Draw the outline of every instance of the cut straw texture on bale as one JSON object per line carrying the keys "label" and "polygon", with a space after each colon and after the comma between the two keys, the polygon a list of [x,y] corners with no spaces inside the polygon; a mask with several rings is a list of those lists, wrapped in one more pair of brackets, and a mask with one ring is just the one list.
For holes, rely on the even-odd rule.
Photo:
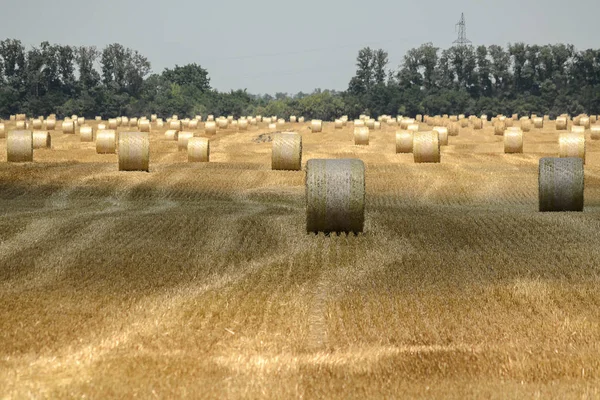
{"label": "cut straw texture on bale", "polygon": [[194,133],[193,132],[185,131],[181,131],[180,133],[179,131],[177,142],[178,140],[178,150],[181,151],[186,151],[187,149],[188,142],[190,138],[194,137]]}
{"label": "cut straw texture on bale", "polygon": [[396,153],[413,153],[413,131],[397,131],[396,134]]}
{"label": "cut straw texture on bale", "polygon": [[48,119],[44,121],[44,125],[46,130],[51,131],[55,130],[56,126],[56,120],[54,119]]}
{"label": "cut straw texture on bale", "polygon": [[600,125],[593,125],[590,127],[591,133],[591,139],[594,140],[600,140]]}
{"label": "cut straw texture on bale", "polygon": [[506,125],[504,122],[498,121],[494,123],[494,134],[497,135],[503,135],[506,129]]}
{"label": "cut straw texture on bale", "polygon": [[363,161],[356,159],[312,159],[307,162],[306,169],[306,182],[307,232],[312,233],[322,232],[327,233],[335,232],[358,233],[363,232],[364,222],[365,198],[365,167]]}
{"label": "cut straw texture on bale", "polygon": [[585,164],[585,137],[583,133],[563,133],[559,135],[558,141],[559,143],[559,157],[563,158],[566,157],[577,157],[582,159]]}
{"label": "cut straw texture on bale", "polygon": [[33,147],[34,149],[51,148],[51,136],[48,131],[33,131],[32,135]]}
{"label": "cut straw texture on bale", "polygon": [[38,119],[34,119],[32,122],[32,128],[35,130],[41,130],[42,128],[42,120]]}
{"label": "cut straw texture on bale", "polygon": [[165,138],[168,140],[173,140],[177,141],[178,139],[178,137],[179,131],[175,130],[167,130],[165,133]]}
{"label": "cut straw texture on bale", "polygon": [[312,120],[311,123],[311,128],[312,132],[322,132],[322,125],[323,125],[321,120]]}
{"label": "cut straw texture on bale", "polygon": [[83,142],[93,142],[94,140],[93,132],[93,128],[90,126],[85,125],[87,126],[82,126],[80,129],[80,140]]}
{"label": "cut straw texture on bale", "polygon": [[7,162],[29,162],[33,161],[33,138],[32,131],[26,130],[17,130],[13,131],[9,131],[7,137],[6,150],[7,148]]}
{"label": "cut straw texture on bale", "polygon": [[558,211],[583,211],[584,205],[584,173],[583,160],[577,157],[563,158],[558,158],[546,157],[539,160],[538,186],[539,192],[539,212]]}
{"label": "cut straw texture on bale", "polygon": [[188,162],[209,162],[210,150],[210,144],[209,139],[200,137],[193,137],[189,139],[187,144],[188,158]]}
{"label": "cut straw texture on bale", "polygon": [[6,127],[4,123],[0,123],[0,138],[5,138],[6,136]]}
{"label": "cut straw texture on bale", "polygon": [[108,129],[113,130],[117,129],[118,124],[117,119],[112,118],[108,120]]}
{"label": "cut straw texture on bale", "polygon": [[286,132],[274,135],[272,143],[272,170],[301,170],[302,158],[302,136],[294,132]]}
{"label": "cut straw texture on bale", "polygon": [[119,134],[118,149],[118,157],[119,171],[149,171],[149,135],[145,132],[123,132]]}
{"label": "cut straw texture on bale", "polygon": [[143,120],[139,121],[139,128],[140,132],[150,132],[151,128],[150,121],[148,120]]}
{"label": "cut straw texture on bale", "polygon": [[369,145],[369,128],[365,126],[366,127],[360,127],[354,128],[354,144],[357,145]]}
{"label": "cut straw texture on bale", "polygon": [[518,129],[511,129],[504,132],[504,153],[523,153],[523,132]]}
{"label": "cut straw texture on bale", "polygon": [[448,129],[445,127],[435,126],[437,127],[433,127],[432,131],[437,132],[440,144],[440,146],[447,146],[448,144]]}
{"label": "cut straw texture on bale", "polygon": [[210,135],[215,135],[217,131],[217,126],[215,121],[207,121],[204,128],[205,134]]}
{"label": "cut straw texture on bale", "polygon": [[534,126],[537,129],[542,129],[544,124],[544,119],[541,117],[536,117],[532,119]]}
{"label": "cut straw texture on bale", "polygon": [[440,151],[440,143],[438,133],[433,131],[429,131],[425,132],[414,132],[413,141],[413,147],[414,163],[439,163],[441,158]]}
{"label": "cut straw texture on bale", "polygon": [[71,120],[66,120],[62,122],[62,130],[64,134],[74,134],[75,132],[75,122]]}
{"label": "cut straw texture on bale", "polygon": [[99,154],[114,154],[116,151],[116,139],[117,135],[115,130],[102,130],[97,132],[96,137],[96,152]]}

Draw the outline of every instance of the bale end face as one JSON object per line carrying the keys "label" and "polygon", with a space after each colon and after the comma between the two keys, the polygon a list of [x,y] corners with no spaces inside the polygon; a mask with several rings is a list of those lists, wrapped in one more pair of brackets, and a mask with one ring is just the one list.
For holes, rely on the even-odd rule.
{"label": "bale end face", "polygon": [[584,203],[584,174],[583,159],[574,157],[570,158],[553,158],[549,157],[540,159],[539,164],[538,182],[539,196],[539,212],[565,211],[583,211]]}
{"label": "bale end face", "polygon": [[312,159],[307,162],[306,169],[306,185],[307,233],[314,233],[322,232],[327,233],[359,233],[363,231],[364,223],[365,197],[365,170],[364,163],[357,159]]}

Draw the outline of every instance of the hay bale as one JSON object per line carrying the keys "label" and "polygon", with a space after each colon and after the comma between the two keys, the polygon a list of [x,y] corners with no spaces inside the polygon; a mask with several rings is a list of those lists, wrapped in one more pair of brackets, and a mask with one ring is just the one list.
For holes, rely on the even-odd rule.
{"label": "hay bale", "polygon": [[307,209],[306,220],[307,232],[312,233],[322,232],[326,233],[337,232],[358,233],[363,231],[364,223],[365,197],[365,167],[363,161],[356,159],[312,159],[307,162],[306,169],[306,205]]}
{"label": "hay bale", "polygon": [[314,133],[318,132],[322,132],[323,125],[321,120],[312,120],[311,123],[311,131]]}
{"label": "hay bale", "polygon": [[5,138],[6,136],[6,127],[4,123],[0,123],[0,138]]}
{"label": "hay bale", "polygon": [[483,127],[483,122],[482,120],[478,118],[475,118],[471,121],[473,122],[473,126],[474,130],[481,130]]}
{"label": "hay bale", "polygon": [[149,134],[145,132],[122,132],[119,134],[118,145],[118,159],[119,171],[149,171],[149,146],[150,148]]}
{"label": "hay bale", "polygon": [[188,162],[209,162],[210,150],[210,143],[209,139],[200,137],[193,137],[189,139],[187,144],[188,158]]}
{"label": "hay bale", "polygon": [[455,122],[448,125],[448,136],[458,136],[459,134],[460,127],[459,123],[457,123]]}
{"label": "hay bale", "polygon": [[38,119],[34,119],[32,122],[32,128],[36,130],[41,130],[42,128],[42,120]]}
{"label": "hay bale", "polygon": [[409,124],[408,126],[407,124],[406,130],[414,132],[418,132],[419,130],[419,125],[417,124]]}
{"label": "hay bale", "polygon": [[44,125],[46,130],[51,131],[55,130],[56,126],[56,121],[57,120],[48,118],[44,121]]}
{"label": "hay bale", "polygon": [[212,115],[208,115],[206,121],[214,121],[215,119],[214,115],[210,114]]}
{"label": "hay bale", "polygon": [[121,122],[120,126],[125,126],[125,127],[129,126],[129,118],[125,116],[122,116],[121,118]]}
{"label": "hay bale", "polygon": [[600,140],[600,125],[593,125],[590,127],[591,133],[591,139],[594,140]]}
{"label": "hay bale", "polygon": [[465,118],[461,119],[460,120],[460,127],[465,128],[467,128],[469,124],[469,120]]}
{"label": "hay bale", "polygon": [[298,120],[299,123],[303,123],[305,122],[305,118],[303,117],[299,117]]}
{"label": "hay bale", "polygon": [[227,129],[229,124],[228,120],[225,118],[218,118],[216,122],[219,129]]}
{"label": "hay bale", "polygon": [[81,142],[94,142],[93,129],[91,126],[85,125],[80,128],[80,138]]}
{"label": "hay bale", "polygon": [[539,164],[538,182],[539,198],[539,212],[565,211],[583,211],[584,203],[584,171],[583,160],[577,157],[563,158],[555,158],[548,157],[540,159]]}
{"label": "hay bale", "polygon": [[574,124],[571,128],[571,132],[573,133],[577,133],[584,134],[585,132],[585,127],[583,126],[575,126]]}
{"label": "hay bale", "polygon": [[215,135],[217,131],[217,125],[215,121],[207,121],[204,128],[205,134],[210,135]]}
{"label": "hay bale", "polygon": [[500,121],[496,121],[494,124],[494,134],[497,135],[503,135],[506,129],[506,125],[505,122]]}
{"label": "hay bale", "polygon": [[116,138],[117,136],[116,131],[111,129],[112,130],[99,130],[96,135],[96,152],[99,154],[114,154],[116,151]]}
{"label": "hay bale", "polygon": [[[277,128],[281,129],[283,128],[285,124],[285,120],[283,119],[278,119],[276,123],[277,127]],[[235,124],[235,121],[234,122]]]}
{"label": "hay bale", "polygon": [[441,157],[439,136],[437,132],[431,131],[425,132],[415,132],[413,138],[413,147],[414,163],[439,163]]}
{"label": "hay bale", "polygon": [[423,115],[419,114],[417,114],[415,118],[416,122],[420,123],[423,122]]}
{"label": "hay bale", "polygon": [[598,120],[598,116],[596,115],[591,115],[590,118],[590,125],[595,124]]}
{"label": "hay bale", "polygon": [[118,124],[117,119],[113,118],[110,118],[108,121],[108,129],[111,130],[116,130],[118,126]]}
{"label": "hay bale", "polygon": [[373,119],[369,119],[365,121],[365,123],[366,127],[370,129],[374,129],[375,125],[375,120]]}
{"label": "hay bale", "polygon": [[272,170],[301,170],[302,156],[302,136],[294,132],[285,132],[274,135],[272,143]]}
{"label": "hay bale", "polygon": [[296,123],[297,121],[297,117],[293,115],[291,116],[290,117],[290,123]]}
{"label": "hay bale", "polygon": [[97,125],[97,129],[99,130],[103,130],[108,129],[107,125],[103,123],[101,123]]}
{"label": "hay bale", "polygon": [[530,120],[523,120],[521,123],[521,129],[523,132],[527,132],[531,131],[532,127],[532,124]]}
{"label": "hay bale", "polygon": [[150,120],[152,121],[150,122],[156,122],[157,118],[158,120],[157,114],[151,114]]}
{"label": "hay bale", "polygon": [[406,118],[402,118],[400,122],[400,128],[404,130],[407,130],[409,125],[415,124],[415,120],[414,119]]}
{"label": "hay bale", "polygon": [[579,121],[579,126],[581,126],[585,128],[585,129],[589,129],[590,127],[590,118],[587,116],[582,116]]}
{"label": "hay bale", "polygon": [[438,133],[438,139],[441,147],[442,146],[447,146],[448,144],[448,136],[449,132],[448,128],[439,126],[435,127],[431,130]]}
{"label": "hay bale", "polygon": [[194,137],[194,133],[189,131],[182,131],[178,133],[178,140],[177,138],[178,144],[178,149],[179,151],[183,151],[187,150],[188,142],[190,138]]}
{"label": "hay bale", "polygon": [[507,118],[503,121],[505,122],[507,128],[513,127],[514,125],[514,120],[511,118]]}
{"label": "hay bale", "polygon": [[240,119],[238,122],[238,127],[240,131],[246,131],[248,128],[248,120],[246,119]]}
{"label": "hay bale", "polygon": [[188,129],[193,130],[199,129],[198,128],[199,120],[195,119],[193,119],[189,121],[188,125]]}
{"label": "hay bale", "polygon": [[398,124],[398,122],[396,118],[390,118],[387,120],[387,124],[390,126],[397,126]]}
{"label": "hay bale", "polygon": [[354,128],[360,127],[364,127],[366,126],[364,121],[359,119],[358,120],[354,120]]}
{"label": "hay bale", "polygon": [[532,118],[532,119],[534,126],[534,128],[539,129],[543,129],[544,123],[544,119],[540,117],[539,117]]}
{"label": "hay bale", "polygon": [[8,132],[6,145],[7,155],[7,162],[33,162],[33,136],[32,131],[26,130],[15,130]]}
{"label": "hay bale", "polygon": [[39,130],[41,131],[33,131],[32,135],[33,147],[35,149],[47,148],[47,149],[51,148],[51,136],[48,131],[43,131]]}
{"label": "hay bale", "polygon": [[83,117],[79,117],[75,120],[77,120],[77,125],[79,126],[83,126],[85,123],[85,118]]}
{"label": "hay bale", "polygon": [[158,118],[155,123],[156,123],[157,128],[162,128],[164,126],[164,122],[162,118]]}
{"label": "hay bale", "polygon": [[557,117],[556,122],[556,130],[567,130],[567,121],[568,121],[566,117],[564,117],[560,116],[562,117]]}
{"label": "hay bale", "polygon": [[357,145],[369,145],[369,128],[367,127],[356,127],[358,128],[354,128],[354,144]]}
{"label": "hay bale", "polygon": [[64,134],[74,134],[75,132],[75,122],[71,120],[64,120],[62,123],[62,130]]}
{"label": "hay bale", "polygon": [[337,129],[342,129],[343,127],[343,121],[340,119],[335,119],[334,122],[334,128]]}
{"label": "hay bale", "polygon": [[186,119],[181,120],[181,124],[183,128],[189,128],[190,119],[186,118]]}
{"label": "hay bale", "polygon": [[26,123],[26,121],[20,120],[18,121],[16,121],[16,129],[19,130],[25,130],[27,126]]}
{"label": "hay bale", "polygon": [[173,140],[177,141],[178,139],[179,131],[175,130],[167,130],[165,133],[165,138],[168,140]]}
{"label": "hay bale", "polygon": [[179,120],[178,115],[174,115],[176,114],[172,115],[171,120],[175,120],[175,121]]}
{"label": "hay bale", "polygon": [[486,114],[482,114],[480,117],[480,118],[482,121],[483,122],[487,122],[488,120],[488,116]]}
{"label": "hay bale", "polygon": [[504,153],[523,153],[523,132],[518,128],[516,129],[510,129],[505,131],[504,136]]}
{"label": "hay bale", "polygon": [[182,122],[179,120],[173,120],[173,118],[169,124],[169,128],[170,130],[174,130],[181,131],[182,129]]}
{"label": "hay bale", "polygon": [[578,157],[582,159],[585,165],[585,137],[583,133],[563,133],[559,135],[558,141],[559,143],[559,158]]}
{"label": "hay bale", "polygon": [[139,128],[140,132],[150,132],[151,130],[150,120],[142,120],[140,121],[139,122]]}
{"label": "hay bale", "polygon": [[409,131],[397,131],[396,134],[396,153],[413,153],[413,132]]}

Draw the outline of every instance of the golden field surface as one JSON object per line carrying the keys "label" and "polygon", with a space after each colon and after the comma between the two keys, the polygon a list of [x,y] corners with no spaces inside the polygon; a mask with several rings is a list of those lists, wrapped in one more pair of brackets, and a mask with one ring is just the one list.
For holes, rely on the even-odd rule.
{"label": "golden field surface", "polygon": [[465,128],[442,149],[441,164],[414,164],[412,154],[395,154],[395,126],[371,132],[370,146],[354,146],[351,126],[338,131],[328,122],[322,133],[310,133],[309,124],[285,124],[303,135],[303,165],[310,158],[361,158],[366,164],[366,220],[364,234],[331,236],[306,234],[304,171],[271,171],[271,143],[254,140],[268,131],[264,123],[243,133],[225,129],[211,138],[211,163],[187,164],[187,153],[177,151],[177,142],[164,140],[164,129],[151,132],[150,172],[118,172],[116,155],[96,155],[94,143],[81,143],[78,136],[52,132],[52,149],[34,150],[34,163],[6,163],[6,139],[0,139],[0,398],[290,398],[600,398],[600,143],[587,138],[585,174],[585,209],[583,213],[538,213],[538,159],[558,154],[557,134],[552,121],[543,129],[525,133],[524,154],[504,155],[502,136],[495,136],[489,122],[481,132]]}

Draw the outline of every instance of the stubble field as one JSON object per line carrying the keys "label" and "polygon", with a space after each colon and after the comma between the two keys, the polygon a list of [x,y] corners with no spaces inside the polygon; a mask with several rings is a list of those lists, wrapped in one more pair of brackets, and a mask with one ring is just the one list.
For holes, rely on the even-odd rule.
{"label": "stubble field", "polygon": [[303,136],[303,165],[310,158],[361,158],[366,164],[366,218],[364,235],[308,235],[305,229],[304,172],[271,171],[271,143],[253,140],[268,130],[264,124],[245,132],[221,131],[211,138],[211,163],[190,164],[175,142],[164,140],[164,129],[151,132],[150,172],[118,172],[116,155],[96,155],[94,143],[81,143],[78,136],[52,132],[53,149],[34,150],[35,163],[6,164],[6,139],[0,139],[0,397],[5,398],[307,398],[549,398],[599,398],[600,390],[600,143],[588,139],[585,172],[585,209],[583,213],[538,213],[538,159],[559,153],[554,122],[525,134],[524,154],[504,155],[502,137],[494,135],[490,123],[481,132],[465,128],[442,149],[442,164],[414,164],[412,154],[395,154],[395,126],[371,132],[370,146],[354,146],[351,127],[336,131],[329,122],[322,133],[310,133],[309,124],[285,124]]}

